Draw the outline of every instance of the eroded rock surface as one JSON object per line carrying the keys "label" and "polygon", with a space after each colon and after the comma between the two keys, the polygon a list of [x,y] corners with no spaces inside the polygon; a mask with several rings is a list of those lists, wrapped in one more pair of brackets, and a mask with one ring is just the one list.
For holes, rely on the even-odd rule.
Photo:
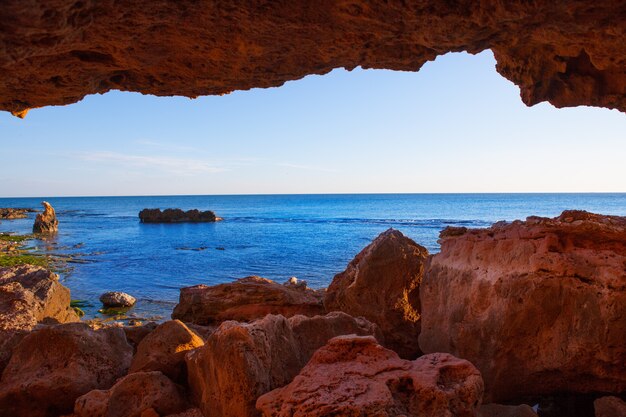
{"label": "eroded rock surface", "polygon": [[44,234],[49,233],[54,233],[58,231],[58,222],[54,208],[47,202],[43,200],[42,205],[44,208],[44,213],[37,213],[33,227],[33,233],[40,233]]}
{"label": "eroded rock surface", "polygon": [[57,275],[44,268],[30,265],[23,265],[7,268],[0,268],[0,330],[30,330],[38,323],[63,323],[77,321],[80,319],[70,306],[70,290],[59,283]]}
{"label": "eroded rock surface", "polygon": [[110,291],[112,292],[107,292],[101,295],[99,299],[105,308],[128,307],[132,307],[136,302],[136,298],[126,293],[117,291]]}
{"label": "eroded rock surface", "polygon": [[443,416],[474,417],[481,400],[483,389],[483,382],[477,369],[470,363],[447,354],[430,354],[413,361],[400,359],[397,354],[379,345],[373,337],[341,336],[331,340],[314,354],[311,360],[290,384],[262,396],[257,400],[257,407],[266,417],[319,417],[331,415],[352,416],[406,416],[439,417]]}
{"label": "eroded rock surface", "polygon": [[144,223],[182,223],[180,222],[196,223],[213,222],[221,220],[221,218],[217,217],[213,211],[200,211],[196,209],[185,211],[178,209],[166,209],[162,211],[159,209],[144,209],[139,214],[140,221]]}
{"label": "eroded rock surface", "polygon": [[424,352],[448,352],[472,362],[480,370],[486,385],[487,401],[502,401],[531,395],[564,392],[622,392],[626,390],[626,346],[623,341],[626,330],[626,218],[598,215],[580,211],[566,211],[554,219],[530,217],[525,222],[497,223],[488,229],[472,230],[444,230],[441,235],[441,252],[433,257],[421,286],[422,318],[420,345]]}
{"label": "eroded rock surface", "polygon": [[362,316],[379,326],[385,338],[385,346],[395,351],[403,358],[413,359],[421,353],[418,343],[418,337],[420,330],[420,312],[419,287],[423,277],[425,262],[428,256],[428,251],[396,230],[389,229],[378,237],[352,260],[345,271],[335,276],[325,294],[324,303],[327,311],[343,311],[353,316]]}
{"label": "eroded rock surface", "polygon": [[153,371],[160,371],[174,381],[185,380],[186,375],[185,356],[189,351],[204,345],[203,340],[183,323],[177,320],[172,320],[159,325],[156,329],[143,338],[137,347],[137,351],[131,363],[130,372]]}
{"label": "eroded rock surface", "polygon": [[7,220],[20,219],[28,217],[28,213],[36,211],[28,208],[0,208],[0,220]]}
{"label": "eroded rock surface", "polygon": [[255,276],[251,276],[229,283],[213,286],[199,285],[180,289],[180,299],[172,314],[171,318],[202,325],[213,325],[227,320],[250,321],[263,317],[268,314],[279,314],[288,317],[298,314],[313,316],[325,313],[322,301],[322,292],[290,285],[282,285],[270,280]]}
{"label": "eroded rock surface", "polygon": [[27,335],[14,347],[13,354],[0,379],[0,414],[15,417],[43,417],[67,414],[73,410],[75,400],[80,396],[94,389],[107,389],[120,377],[126,374],[130,365],[132,354],[132,348],[127,342],[122,329],[112,327],[95,331],[85,324],[79,323],[46,326]]}
{"label": "eroded rock surface", "polygon": [[258,415],[255,409],[255,401],[261,395],[273,389],[288,384],[300,371],[318,348],[326,344],[329,339],[342,334],[380,335],[376,326],[362,318],[353,318],[344,313],[334,312],[325,316],[307,317],[298,315],[287,319],[283,316],[269,315],[259,320],[247,324],[230,321],[222,324],[209,338],[204,346],[188,354],[186,359],[189,372],[189,383],[196,403],[202,410],[206,417],[245,417]]}
{"label": "eroded rock surface", "polygon": [[595,417],[626,417],[626,402],[616,397],[612,396],[608,396],[597,399],[594,401]]}
{"label": "eroded rock surface", "polygon": [[448,52],[493,50],[498,63],[495,70],[521,87],[521,98],[528,106],[547,100],[558,107],[586,104],[626,110],[626,50],[624,22],[626,7],[623,2],[610,0],[557,2],[549,0],[532,1],[455,1],[402,2],[372,1],[366,3],[345,1],[240,3],[183,0],[174,2],[77,2],[73,0],[56,0],[26,3],[19,0],[4,0],[0,12],[0,108],[23,116],[29,108],[77,102],[87,94],[102,93],[113,89],[165,96],[180,95],[191,97],[273,86],[311,74],[323,74],[340,67],[351,69],[357,67],[417,71],[426,62]]}
{"label": "eroded rock surface", "polygon": [[121,379],[108,390],[94,390],[80,397],[76,401],[74,409],[74,417],[133,417],[164,416],[185,411],[189,406],[184,396],[182,388],[174,383],[159,371],[141,372],[130,374]]}

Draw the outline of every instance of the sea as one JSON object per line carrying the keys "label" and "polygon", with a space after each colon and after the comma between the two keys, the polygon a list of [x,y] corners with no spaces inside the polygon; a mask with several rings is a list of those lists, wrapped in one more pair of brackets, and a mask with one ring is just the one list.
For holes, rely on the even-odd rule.
{"label": "sea", "polygon": [[[59,223],[59,233],[51,239],[29,241],[28,246],[39,252],[70,257],[72,262],[60,271],[61,281],[71,290],[72,298],[89,303],[84,309],[88,318],[101,317],[99,297],[105,291],[124,291],[138,298],[137,304],[128,314],[136,318],[162,320],[168,319],[178,299],[180,288],[198,284],[213,285],[256,274],[282,283],[293,276],[306,281],[311,288],[327,287],[336,273],[343,271],[352,258],[379,234],[390,228],[397,229],[434,253],[439,252],[438,235],[446,226],[486,227],[497,221],[521,219],[534,215],[553,217],[568,209],[580,209],[603,214],[626,215],[626,193],[592,193],[587,194],[405,194],[169,196],[0,198],[0,207],[22,207],[39,208],[42,200],[50,202],[56,210]],[[141,224],[137,214],[144,208],[171,208],[211,210],[225,220],[215,223],[181,224]],[[0,222],[0,232],[31,233],[35,212],[29,218]]]}

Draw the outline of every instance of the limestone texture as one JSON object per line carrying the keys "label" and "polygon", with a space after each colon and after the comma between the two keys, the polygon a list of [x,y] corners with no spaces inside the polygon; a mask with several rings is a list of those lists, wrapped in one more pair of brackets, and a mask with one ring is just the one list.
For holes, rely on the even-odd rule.
{"label": "limestone texture", "polygon": [[44,208],[44,213],[37,213],[33,227],[33,233],[38,233],[45,234],[54,233],[58,231],[58,222],[54,208],[47,202],[43,200],[42,205]]}
{"label": "limestone texture", "polygon": [[313,2],[220,2],[208,0],[183,0],[172,2],[137,1],[133,2],[57,0],[41,2],[4,0],[0,12],[0,107],[22,117],[30,108],[78,102],[86,95],[114,90],[133,91],[161,96],[180,95],[190,97],[225,94],[237,90],[274,87],[310,74],[325,74],[335,68],[352,69],[356,67],[409,71],[417,71],[427,62],[449,52],[492,50],[497,60],[496,71],[520,87],[521,99],[529,106],[546,100],[558,107],[588,105],[626,110],[626,49],[624,20],[626,3],[614,0],[534,1],[475,0],[412,2],[374,0],[368,2],[324,0]]}
{"label": "limestone texture", "polygon": [[117,291],[110,292],[106,292],[98,298],[105,308],[128,307],[132,307],[136,303],[136,299],[132,296],[126,293]]}
{"label": "limestone texture", "polygon": [[109,390],[93,390],[77,399],[74,408],[74,417],[131,417],[164,416],[185,411],[189,406],[185,398],[182,388],[174,383],[159,371],[141,372],[129,374],[117,382]]}
{"label": "limestone texture", "polygon": [[403,360],[394,352],[379,345],[373,337],[360,337],[352,335],[332,338],[327,345],[317,351],[297,377],[288,385],[265,394],[258,399],[257,407],[263,416],[276,417],[368,416],[474,417],[481,400],[483,389],[483,382],[477,369],[469,362],[444,353],[425,355],[413,361]]}
{"label": "limestone texture", "polygon": [[71,323],[62,325],[46,326],[27,335],[17,344],[0,380],[0,415],[16,417],[41,417],[56,416],[72,412],[76,398],[94,389],[107,389],[128,371],[132,355],[132,347],[128,344],[121,328],[107,328],[95,331],[83,323]]}
{"label": "limestone texture", "polygon": [[160,371],[174,381],[185,381],[186,375],[185,355],[190,351],[204,345],[203,340],[183,323],[177,320],[172,320],[159,325],[156,329],[143,338],[138,345],[136,353],[131,363],[130,372]]}
{"label": "limestone texture", "polygon": [[441,252],[432,257],[421,286],[422,326],[419,342],[423,352],[447,352],[470,361],[480,370],[486,385],[485,401],[500,402],[530,396],[563,392],[576,393],[606,392],[617,393],[626,391],[626,345],[623,338],[626,333],[626,217],[606,216],[580,211],[565,211],[556,218],[529,217],[526,221],[500,222],[487,229],[465,230],[444,230],[441,235]]}
{"label": "limestone texture", "polygon": [[378,325],[382,332],[385,340],[384,346],[397,352],[402,358],[413,359],[421,354],[418,343],[418,337],[420,330],[420,312],[419,289],[424,273],[424,265],[428,255],[428,251],[396,230],[390,229],[381,234],[352,260],[345,271],[336,275],[325,293],[324,304],[328,311],[342,311],[353,316],[361,316]]}
{"label": "limestone texture", "polygon": [[189,385],[195,402],[203,412],[205,417],[239,417],[258,416],[254,403],[260,395],[287,384],[299,373],[317,349],[326,344],[329,339],[342,334],[375,335],[380,336],[377,327],[363,318],[353,318],[344,313],[334,312],[325,316],[307,317],[299,315],[288,319],[279,315],[269,315],[252,323],[224,322],[209,338],[204,346],[189,353],[186,358],[189,375]]}
{"label": "limestone texture", "polygon": [[180,299],[172,314],[172,318],[201,325],[211,325],[220,323],[227,320],[250,321],[263,317],[268,314],[279,314],[288,317],[298,314],[312,316],[321,314],[325,312],[322,300],[323,293],[306,288],[289,285],[282,285],[270,280],[255,276],[251,276],[229,283],[212,286],[200,285],[180,289]]}

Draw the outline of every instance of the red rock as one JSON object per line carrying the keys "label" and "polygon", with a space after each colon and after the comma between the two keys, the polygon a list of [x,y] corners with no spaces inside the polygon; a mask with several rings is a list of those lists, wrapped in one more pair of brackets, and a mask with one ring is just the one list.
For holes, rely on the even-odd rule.
{"label": "red rock", "polygon": [[390,229],[380,235],[351,261],[346,270],[334,277],[325,295],[324,302],[327,311],[342,311],[353,316],[361,316],[378,325],[382,332],[385,340],[385,346],[395,351],[403,358],[413,359],[421,354],[418,343],[418,337],[420,330],[420,313],[419,288],[424,272],[424,264],[428,256],[428,251],[398,231]]}
{"label": "red rock", "polygon": [[624,340],[626,329],[626,218],[575,211],[567,211],[555,219],[533,217],[509,224],[499,223],[487,229],[473,230],[453,237],[442,233],[441,252],[433,257],[421,286],[422,317],[421,348],[426,352],[448,352],[472,362],[480,370],[486,385],[486,399],[499,402],[528,396],[564,392],[580,393],[593,392],[623,392],[626,388],[626,347]]}
{"label": "red rock", "polygon": [[118,381],[109,390],[93,390],[77,399],[74,408],[74,417],[133,417],[164,416],[184,411],[189,407],[180,386],[175,384],[159,371],[141,372],[129,374]]}
{"label": "red rock", "polygon": [[491,0],[456,2],[437,0],[410,3],[375,0],[366,2],[216,2],[207,0],[166,2],[141,1],[127,2],[77,2],[73,0],[50,0],[43,2],[4,0],[0,12],[0,45],[0,108],[22,116],[31,108],[77,102],[88,94],[103,93],[110,90],[134,91],[161,96],[180,95],[189,97],[276,86],[312,74],[325,74],[335,68],[374,68],[417,72],[425,63],[449,52],[493,50],[497,62],[496,71],[520,87],[522,100],[529,106],[546,100],[557,106],[593,105],[626,110],[626,47],[623,38],[623,2],[611,0],[582,1],[522,0],[498,1]]}
{"label": "red rock", "polygon": [[156,329],[147,335],[138,345],[136,353],[131,363],[130,372],[153,371],[160,371],[174,381],[185,380],[186,378],[185,355],[190,351],[204,345],[203,340],[180,321],[176,320],[172,320],[159,325]]}
{"label": "red rock", "polygon": [[0,379],[0,415],[15,417],[41,417],[54,416],[71,412],[76,398],[94,389],[106,389],[127,372],[131,362],[132,348],[127,344],[123,329],[112,327],[96,331],[81,323],[73,323],[60,325],[43,327],[28,334],[14,347],[13,354]]}
{"label": "red rock", "polygon": [[626,402],[625,402],[619,398],[612,396],[607,396],[594,400],[595,417],[626,417]]}
{"label": "red rock", "polygon": [[308,361],[315,351],[333,337],[343,334],[373,335],[378,333],[376,326],[361,318],[353,318],[344,313],[335,312],[324,316],[311,317],[295,316],[287,319],[282,316],[270,315],[251,323],[225,322],[211,335],[204,346],[189,353],[186,358],[189,375],[189,383],[195,402],[202,410],[205,417],[235,417],[254,416],[258,414],[255,409],[255,401],[261,395],[273,389],[289,383]]}
{"label": "red rock", "polygon": [[157,325],[155,322],[149,322],[140,325],[128,326],[123,327],[128,343],[136,350],[140,342],[149,334],[156,329]]}
{"label": "red rock", "polygon": [[472,364],[448,354],[430,354],[413,361],[400,359],[396,353],[380,346],[373,337],[360,337],[352,335],[336,337],[316,352],[298,376],[288,385],[261,396],[256,403],[263,416],[281,417],[362,416],[405,416],[438,417],[442,416],[473,417],[480,403],[483,390],[483,383],[479,373]]}
{"label": "red rock", "polygon": [[33,227],[33,233],[54,233],[58,231],[58,222],[54,208],[47,202],[43,201],[42,204],[44,208],[44,212],[37,214]]}
{"label": "red rock", "polygon": [[187,322],[203,325],[217,324],[227,320],[249,321],[261,318],[268,314],[279,314],[288,317],[298,314],[312,316],[325,313],[322,301],[322,293],[307,288],[295,288],[289,285],[282,285],[270,280],[255,276],[250,276],[230,283],[213,286],[200,285],[182,288],[180,292],[180,300],[172,314],[172,318]]}
{"label": "red rock", "polygon": [[28,217],[27,213],[36,211],[28,208],[0,208],[0,220],[7,220],[20,219]]}
{"label": "red rock", "polygon": [[59,283],[57,275],[44,268],[30,265],[23,265],[7,268],[0,268],[0,330],[30,330],[38,323],[61,323],[77,321],[80,319],[70,306],[70,290]]}
{"label": "red rock", "polygon": [[525,404],[519,405],[486,404],[481,406],[478,410],[477,417],[538,417],[534,410],[530,406]]}

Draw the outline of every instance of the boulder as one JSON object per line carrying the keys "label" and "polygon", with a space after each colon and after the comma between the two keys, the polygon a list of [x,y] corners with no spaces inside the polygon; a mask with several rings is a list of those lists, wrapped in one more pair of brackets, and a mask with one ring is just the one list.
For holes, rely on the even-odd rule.
{"label": "boulder", "polygon": [[33,233],[54,233],[58,231],[58,222],[54,208],[47,202],[43,200],[42,204],[44,208],[44,212],[37,214],[33,227]]}
{"label": "boulder", "polygon": [[22,265],[0,269],[0,330],[30,330],[38,323],[62,323],[78,321],[79,317],[70,306],[70,291],[60,283],[57,275],[44,268],[30,265]]}
{"label": "boulder", "polygon": [[156,329],[157,325],[155,322],[149,322],[139,325],[125,326],[123,327],[128,343],[136,350],[140,342],[151,332]]}
{"label": "boulder", "polygon": [[123,292],[113,291],[111,292],[107,292],[101,295],[99,299],[105,308],[117,308],[132,307],[136,303],[136,299],[132,296]]}
{"label": "boulder", "polygon": [[217,217],[213,211],[200,211],[196,209],[192,210],[184,211],[180,209],[166,209],[162,211],[159,209],[143,209],[139,214],[140,221],[143,223],[174,223],[187,222],[191,223],[208,222],[215,222],[223,219]]}
{"label": "boulder", "polygon": [[263,416],[283,417],[366,416],[474,417],[481,400],[483,389],[483,382],[477,369],[469,362],[444,353],[425,355],[414,361],[403,360],[394,352],[379,345],[373,337],[360,337],[352,335],[333,338],[323,347],[316,352],[308,363],[291,383],[261,396],[256,405]]}
{"label": "boulder", "polygon": [[306,288],[289,285],[281,285],[273,281],[256,276],[251,276],[229,283],[212,286],[198,285],[180,289],[180,301],[173,310],[171,318],[202,325],[211,325],[220,323],[227,320],[250,321],[263,317],[268,314],[279,314],[288,317],[298,314],[309,316],[324,314],[325,310],[322,301],[322,293]]}
{"label": "boulder", "polygon": [[626,390],[626,345],[623,340],[626,330],[626,218],[600,215],[579,211],[566,211],[554,219],[530,217],[525,221],[495,223],[492,228],[440,234],[441,252],[432,257],[421,287],[422,328],[419,340],[423,352],[447,352],[470,361],[480,370],[486,385],[486,400],[498,402],[554,393],[622,392]]}
{"label": "boulder", "polygon": [[524,404],[520,405],[511,405],[489,404],[484,404],[478,410],[477,417],[538,417],[536,412],[528,405]]}
{"label": "boulder", "polygon": [[202,410],[205,417],[233,417],[256,416],[255,401],[261,395],[290,382],[304,366],[316,350],[333,337],[344,334],[373,335],[379,334],[377,327],[362,318],[353,318],[344,313],[336,312],[327,315],[314,317],[296,316],[287,319],[283,316],[269,315],[252,323],[224,322],[209,338],[204,346],[189,353],[186,358],[189,375],[189,383],[195,402]]}
{"label": "boulder", "polygon": [[418,337],[420,330],[420,303],[419,298],[420,286],[424,272],[424,265],[428,255],[428,251],[396,230],[390,229],[381,234],[352,260],[344,271],[334,277],[325,295],[324,302],[327,311],[343,311],[353,316],[362,316],[379,326],[385,338],[385,346],[395,351],[403,358],[413,359],[421,353],[418,342]]}
{"label": "boulder", "polygon": [[177,385],[160,372],[155,371],[151,372],[141,372],[129,374],[118,381],[109,390],[93,390],[78,398],[75,403],[74,410],[74,417],[131,417],[164,416],[187,410],[189,406],[185,398],[181,387]]}
{"label": "boulder", "polygon": [[626,417],[626,402],[625,402],[619,398],[612,396],[608,396],[599,398],[594,401],[595,417]]}
{"label": "boulder", "polygon": [[135,355],[131,363],[130,372],[160,371],[174,381],[185,380],[186,376],[185,357],[186,353],[203,345],[203,340],[183,323],[177,320],[172,320],[159,325],[156,329],[147,335],[139,344]]}
{"label": "boulder", "polygon": [[27,335],[17,344],[0,380],[0,414],[15,417],[49,417],[71,412],[77,398],[94,389],[106,389],[113,385],[116,379],[126,374],[132,357],[132,347],[127,343],[123,330],[115,327],[105,328],[97,331],[82,323],[71,323],[62,325],[46,326]]}

